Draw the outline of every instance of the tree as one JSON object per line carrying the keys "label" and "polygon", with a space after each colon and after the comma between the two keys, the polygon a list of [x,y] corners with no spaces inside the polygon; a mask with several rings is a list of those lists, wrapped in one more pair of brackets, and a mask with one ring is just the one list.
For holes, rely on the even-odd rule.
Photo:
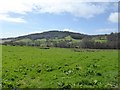
{"label": "tree", "polygon": [[94,40],[91,39],[91,38],[85,37],[87,38],[82,39],[81,43],[81,47],[84,48],[93,48],[94,46]]}

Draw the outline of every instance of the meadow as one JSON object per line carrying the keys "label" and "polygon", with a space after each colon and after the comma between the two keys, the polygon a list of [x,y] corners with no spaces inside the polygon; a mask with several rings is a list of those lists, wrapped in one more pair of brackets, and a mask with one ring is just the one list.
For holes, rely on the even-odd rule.
{"label": "meadow", "polygon": [[2,46],[0,44],[0,89],[2,89],[2,77],[1,79],[2,75]]}
{"label": "meadow", "polygon": [[44,49],[37,47],[17,46],[2,46],[2,87],[5,88],[56,88],[105,88],[117,88],[118,86],[118,51],[116,50],[110,50],[82,49],[78,49],[52,48],[48,48]]}

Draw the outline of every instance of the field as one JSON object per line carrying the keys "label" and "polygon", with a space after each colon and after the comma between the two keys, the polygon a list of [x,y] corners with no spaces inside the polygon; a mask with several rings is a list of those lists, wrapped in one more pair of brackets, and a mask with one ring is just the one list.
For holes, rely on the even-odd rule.
{"label": "field", "polygon": [[1,85],[2,81],[2,77],[1,79],[2,75],[2,46],[0,46],[0,90],[2,89],[2,83]]}
{"label": "field", "polygon": [[54,48],[44,49],[36,47],[30,47],[22,46],[24,47],[16,46],[3,46],[2,49],[2,87],[5,88],[12,88],[16,87],[21,88],[96,88],[117,88],[118,86],[118,51],[116,50],[95,50],[85,49],[87,50],[79,49],[74,49]]}

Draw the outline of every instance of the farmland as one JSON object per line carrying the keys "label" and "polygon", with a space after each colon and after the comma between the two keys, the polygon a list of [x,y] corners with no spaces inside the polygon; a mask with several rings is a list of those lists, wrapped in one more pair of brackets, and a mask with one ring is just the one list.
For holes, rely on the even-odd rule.
{"label": "farmland", "polygon": [[76,49],[68,48],[70,49],[60,48],[49,48],[45,49],[37,47],[21,46],[2,46],[2,87],[5,88],[15,88],[13,87],[22,88],[96,88],[117,88],[118,86],[118,51],[116,50],[110,50],[82,49]]}
{"label": "farmland", "polygon": [[2,83],[1,85],[2,81],[2,77],[1,79],[2,75],[2,46],[0,44],[0,90],[2,87]]}

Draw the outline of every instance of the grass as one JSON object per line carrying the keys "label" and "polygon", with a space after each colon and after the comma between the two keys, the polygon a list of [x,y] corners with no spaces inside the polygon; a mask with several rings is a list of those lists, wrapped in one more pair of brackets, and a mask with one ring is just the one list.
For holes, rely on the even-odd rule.
{"label": "grass", "polygon": [[[68,36],[67,37],[60,39],[57,38],[53,39],[49,39],[49,41],[59,42],[62,41],[66,41],[66,40],[70,41],[71,39],[71,42],[76,43],[76,42],[80,42],[82,40],[73,39],[72,37]],[[17,40],[16,42],[21,42],[28,43],[26,42],[32,43],[34,42],[32,40],[28,38],[24,38],[26,39]],[[40,43],[39,42],[44,44],[47,40],[45,39],[38,39],[34,41],[35,42],[38,43],[36,42]]]}
{"label": "grass", "polygon": [[96,88],[94,87],[101,88],[113,88],[118,87],[118,51],[116,50],[90,50],[70,49],[58,48],[42,49],[35,47],[28,47],[22,46],[24,47],[16,46],[3,46],[2,65],[2,80],[3,78],[2,84],[3,88],[12,88],[16,87],[23,88]]}
{"label": "grass", "polygon": [[95,40],[95,42],[106,43],[108,41],[106,40]]}
{"label": "grass", "polygon": [[2,89],[2,46],[0,46],[0,90]]}

